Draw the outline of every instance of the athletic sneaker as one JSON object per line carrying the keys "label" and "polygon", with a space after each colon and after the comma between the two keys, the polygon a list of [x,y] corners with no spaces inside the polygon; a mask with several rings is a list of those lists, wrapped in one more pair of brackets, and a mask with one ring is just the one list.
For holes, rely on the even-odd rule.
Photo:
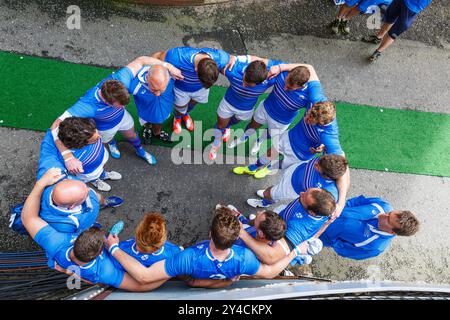
{"label": "athletic sneaker", "polygon": [[147,145],[151,144],[151,140],[153,135],[152,128],[150,124],[145,124],[143,128],[142,135],[143,143]]}
{"label": "athletic sneaker", "polygon": [[284,269],[280,274],[280,276],[292,276],[292,277],[296,275],[291,271],[287,269]]}
{"label": "athletic sneaker", "polygon": [[112,142],[108,143],[109,150],[111,154],[111,158],[112,157],[116,159],[120,158],[121,155],[116,143],[115,142],[111,143]]}
{"label": "athletic sneaker", "polygon": [[100,191],[102,191],[107,192],[111,190],[111,186],[102,180],[100,179],[98,179],[94,181],[91,181],[91,184],[95,187]]}
{"label": "athletic sneaker", "polygon": [[250,151],[251,156],[252,155],[256,155],[260,149],[260,148],[264,141],[260,141],[258,138],[252,147]]}
{"label": "athletic sneaker", "polygon": [[182,129],[181,126],[181,118],[174,117],[173,126],[173,132],[176,134],[180,134]]}
{"label": "athletic sneaker", "polygon": [[193,131],[194,129],[194,123],[192,119],[189,114],[187,114],[182,117],[184,122],[185,122],[186,129],[189,131]]}
{"label": "athletic sneaker", "polygon": [[382,39],[377,37],[376,35],[372,35],[364,37],[360,40],[367,43],[377,44],[381,43]]}
{"label": "athletic sneaker", "polygon": [[226,128],[224,133],[222,137],[222,139],[224,143],[228,142],[229,139],[231,135],[231,130],[230,128]]}
{"label": "athletic sneaker", "polygon": [[348,35],[350,33],[350,29],[348,25],[349,20],[342,20],[339,24],[339,32],[344,35]]}
{"label": "athletic sneaker", "polygon": [[270,203],[263,203],[265,202],[261,199],[251,199],[253,198],[249,199],[248,198],[247,202],[249,205],[255,208],[266,208],[270,206],[272,204]]}
{"label": "athletic sneaker", "polygon": [[117,235],[123,230],[124,226],[124,222],[121,220],[120,220],[114,224],[111,228],[109,232],[109,234],[118,236]]}
{"label": "athletic sneaker", "polygon": [[340,21],[339,19],[335,19],[331,24],[330,26],[333,33],[337,35],[339,33],[339,29]]}
{"label": "athletic sneaker", "polygon": [[368,57],[369,62],[373,63],[374,62],[380,58],[382,54],[382,53],[377,50],[375,50],[375,51],[372,55]]}
{"label": "athletic sneaker", "polygon": [[232,172],[238,175],[246,174],[253,175],[257,172],[257,169],[253,170],[250,170],[248,166],[245,166],[241,167],[237,167],[233,168]]}
{"label": "athletic sneaker", "polygon": [[295,265],[297,262],[300,265],[306,265],[311,264],[312,260],[312,257],[310,255],[306,255],[300,254],[302,255],[299,255],[295,258],[292,260],[291,265]]}
{"label": "athletic sneaker", "polygon": [[227,147],[231,149],[234,148],[239,145],[245,143],[248,138],[249,137],[245,137],[245,139],[243,139],[244,136],[241,137],[236,139],[235,139],[229,143]]}
{"label": "athletic sneaker", "polygon": [[159,135],[152,134],[154,139],[159,139],[161,141],[167,143],[173,143],[172,139],[171,141],[171,136],[166,132],[162,130],[161,130]]}
{"label": "athletic sneaker", "polygon": [[264,191],[266,190],[257,190],[256,194],[261,198],[263,199],[264,197]]}
{"label": "athletic sneaker", "polygon": [[260,179],[264,178],[268,175],[272,175],[273,174],[272,170],[269,169],[268,166],[265,166],[265,167],[258,170],[256,172],[254,175],[254,176],[256,179]]}
{"label": "athletic sneaker", "polygon": [[211,147],[209,154],[209,158],[212,162],[213,161],[215,160],[217,156],[217,152],[220,148],[220,143],[218,146],[214,146],[214,144],[212,144]]}
{"label": "athletic sneaker", "polygon": [[142,148],[141,148],[136,151],[136,153],[137,155],[142,158],[150,164],[153,165],[155,165],[157,161],[156,160],[153,155],[152,155],[146,151]]}
{"label": "athletic sneaker", "polygon": [[118,180],[122,179],[122,177],[120,173],[113,171],[105,171],[105,174],[103,178],[105,180]]}
{"label": "athletic sneaker", "polygon": [[101,205],[100,208],[101,209],[103,209],[111,207],[117,207],[123,204],[123,199],[119,198],[121,197],[113,196],[112,196],[105,199],[105,204]]}

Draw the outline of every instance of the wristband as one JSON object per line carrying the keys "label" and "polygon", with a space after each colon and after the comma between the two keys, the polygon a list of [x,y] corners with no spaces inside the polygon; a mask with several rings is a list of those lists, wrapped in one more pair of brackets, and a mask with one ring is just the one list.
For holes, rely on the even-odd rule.
{"label": "wristband", "polygon": [[118,249],[119,249],[119,245],[117,244],[113,244],[108,250],[111,255],[113,255],[114,252]]}
{"label": "wristband", "polygon": [[72,156],[70,157],[69,158],[64,160],[64,162],[67,162],[75,158]]}
{"label": "wristband", "polygon": [[168,63],[167,62],[163,62],[162,65],[163,67],[168,69]]}
{"label": "wristband", "polygon": [[62,152],[61,155],[63,156],[69,153],[71,153],[71,150],[66,150]]}

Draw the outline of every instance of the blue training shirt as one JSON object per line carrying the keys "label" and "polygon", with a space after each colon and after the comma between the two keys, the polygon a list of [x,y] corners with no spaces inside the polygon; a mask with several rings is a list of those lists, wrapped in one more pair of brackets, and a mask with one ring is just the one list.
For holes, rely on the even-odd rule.
{"label": "blue training shirt", "polygon": [[209,247],[210,240],[206,240],[186,249],[165,261],[165,271],[169,276],[173,277],[181,275],[188,275],[196,279],[230,279],[240,275],[253,275],[257,273],[260,267],[260,262],[252,251],[249,249],[235,245],[232,246],[229,255],[225,260],[221,262],[215,259],[212,254]]}
{"label": "blue training shirt", "polygon": [[333,222],[320,237],[324,245],[333,247],[336,253],[344,257],[358,260],[371,258],[379,255],[387,248],[395,236],[378,229],[378,215],[381,213],[387,213],[393,210],[392,206],[388,203],[379,198],[368,198],[361,196],[350,199],[346,202],[346,205],[340,217]]}
{"label": "blue training shirt", "polygon": [[79,266],[70,260],[70,254],[73,249],[73,244],[78,234],[64,233],[58,232],[50,226],[48,225],[39,230],[34,239],[46,252],[48,259],[48,266],[53,269],[55,269],[55,262],[64,269],[75,268],[79,271],[79,276],[84,279],[93,283],[100,283],[113,286],[118,288],[123,280],[125,272],[116,267],[107,251],[105,250],[96,258],[83,266]]}
{"label": "blue training shirt", "polygon": [[[155,252],[151,253],[142,253],[137,250],[136,246],[136,242],[134,238],[124,241],[119,242],[119,248],[140,262],[143,266],[148,267],[159,261],[167,259],[174,256],[183,250],[180,247],[167,241],[164,244],[160,249]],[[123,268],[117,260],[113,258],[115,262],[117,267],[123,269]]]}
{"label": "blue training shirt", "polygon": [[89,188],[89,194],[85,201],[80,205],[72,209],[63,208],[54,204],[52,200],[52,194],[55,184],[45,189],[41,198],[41,203],[39,215],[45,221],[54,229],[59,232],[66,233],[80,234],[80,233],[89,228],[95,223],[100,209],[100,204],[95,191]]}
{"label": "blue training shirt", "polygon": [[309,151],[310,147],[316,148],[323,144],[325,145],[327,155],[328,154],[334,154],[343,155],[344,153],[340,144],[339,137],[339,130],[337,121],[337,117],[330,123],[324,126],[318,125],[310,125],[305,122],[303,117],[293,128],[288,131],[290,145],[294,153],[295,153],[299,160],[309,160],[315,156]]}
{"label": "blue training shirt", "polygon": [[[140,69],[135,77],[131,81],[129,89],[129,93],[133,95],[136,106],[137,107],[138,115],[141,119],[153,124],[162,124],[170,115],[172,111],[174,99],[174,94],[173,89],[174,85],[174,81],[171,76],[165,91],[159,96],[155,96],[149,89],[147,79],[148,74],[151,69],[151,66],[145,66]],[[132,75],[132,71],[128,68],[124,68]]]}
{"label": "blue training shirt", "polygon": [[286,223],[287,229],[285,234],[285,238],[289,239],[295,246],[297,246],[314,236],[328,219],[327,217],[314,217],[309,214],[298,199],[295,199],[284,208],[279,214]]}
{"label": "blue training shirt", "polygon": [[180,69],[184,78],[183,80],[175,80],[175,87],[185,92],[194,92],[203,88],[203,86],[198,78],[197,72],[195,70],[194,57],[200,53],[209,55],[217,64],[219,71],[223,69],[228,63],[230,59],[230,55],[226,51],[209,48],[176,47],[168,50],[165,59],[165,61],[170,63],[179,69]]}
{"label": "blue training shirt", "polygon": [[[224,98],[227,102],[238,110],[249,111],[253,109],[258,100],[258,98],[272,86],[274,85],[276,78],[270,80],[266,79],[261,83],[252,87],[243,85],[244,74],[246,69],[250,63],[248,60],[247,56],[239,56],[237,61],[230,72],[227,68],[225,74],[229,81],[230,85],[225,94]],[[269,60],[267,67],[268,72],[272,66],[278,65],[284,63],[283,61]]]}
{"label": "blue training shirt", "polygon": [[287,91],[284,89],[287,75],[288,77],[288,72],[286,71],[281,73],[276,77],[276,81],[273,90],[264,101],[264,105],[265,109],[271,118],[280,123],[285,124],[290,124],[298,114],[299,109],[304,108],[308,108],[313,104],[317,102],[325,101],[326,99],[319,81],[310,81],[305,84],[305,86],[296,90],[291,90]]}
{"label": "blue training shirt", "polygon": [[333,196],[337,203],[338,199],[338,190],[335,181],[323,178],[320,174],[313,166],[319,161],[319,158],[314,158],[307,162],[299,164],[292,174],[291,182],[293,188],[297,194],[305,191],[310,188],[319,188],[324,189],[330,192]]}
{"label": "blue training shirt", "polygon": [[67,110],[71,115],[77,117],[90,118],[94,118],[98,130],[105,131],[113,128],[119,124],[124,116],[125,110],[123,107],[117,108],[107,104],[100,98],[100,89],[103,83],[108,80],[117,80],[124,84],[124,85],[129,91],[130,84],[133,77],[130,74],[129,69],[125,67],[113,73],[101,81],[94,87],[86,92],[74,105]]}
{"label": "blue training shirt", "polygon": [[405,5],[412,11],[416,13],[416,14],[420,12],[426,8],[432,1],[433,0],[404,0]]}

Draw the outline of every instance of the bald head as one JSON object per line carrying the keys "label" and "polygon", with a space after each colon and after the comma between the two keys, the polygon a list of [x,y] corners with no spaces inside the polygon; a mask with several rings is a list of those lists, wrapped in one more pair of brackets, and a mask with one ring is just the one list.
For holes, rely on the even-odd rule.
{"label": "bald head", "polygon": [[83,203],[86,199],[88,195],[89,190],[86,185],[82,182],[77,180],[64,180],[57,183],[54,188],[52,194],[52,201],[57,205],[72,208]]}
{"label": "bald head", "polygon": [[170,76],[167,69],[161,66],[154,66],[150,69],[149,73],[148,80],[149,87],[152,93],[156,96],[158,96],[162,94],[166,89],[170,79]]}

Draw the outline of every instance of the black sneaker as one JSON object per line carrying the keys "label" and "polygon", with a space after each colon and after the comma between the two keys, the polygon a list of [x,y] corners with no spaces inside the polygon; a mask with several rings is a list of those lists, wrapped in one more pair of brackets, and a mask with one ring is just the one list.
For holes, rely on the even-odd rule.
{"label": "black sneaker", "polygon": [[339,29],[340,21],[339,19],[335,19],[331,24],[330,26],[333,33],[337,35],[339,33]]}
{"label": "black sneaker", "polygon": [[368,58],[369,62],[374,62],[380,58],[382,54],[382,53],[377,50],[375,50],[375,52],[369,57]]}
{"label": "black sneaker", "polygon": [[145,124],[143,128],[142,134],[143,142],[146,146],[147,145],[151,144],[151,140],[153,136],[152,129],[151,125]]}
{"label": "black sneaker", "polygon": [[342,20],[339,25],[338,28],[339,32],[344,35],[348,35],[350,33],[350,29],[348,25],[349,20]]}
{"label": "black sneaker", "polygon": [[381,43],[382,39],[377,37],[376,35],[372,35],[364,37],[360,40],[367,43],[377,44]]}
{"label": "black sneaker", "polygon": [[166,143],[173,143],[172,139],[171,141],[171,136],[166,132],[162,130],[161,131],[159,135],[154,135],[153,133],[153,138],[159,139],[160,140]]}

